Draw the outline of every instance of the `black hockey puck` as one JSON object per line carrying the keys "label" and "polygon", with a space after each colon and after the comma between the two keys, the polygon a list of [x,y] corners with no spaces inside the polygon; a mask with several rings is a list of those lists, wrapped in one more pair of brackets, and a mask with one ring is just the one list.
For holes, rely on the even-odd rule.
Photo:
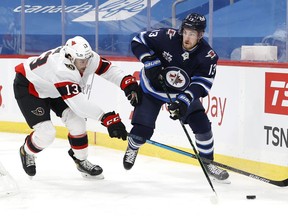
{"label": "black hockey puck", "polygon": [[256,199],[256,195],[248,195],[247,194],[246,199]]}

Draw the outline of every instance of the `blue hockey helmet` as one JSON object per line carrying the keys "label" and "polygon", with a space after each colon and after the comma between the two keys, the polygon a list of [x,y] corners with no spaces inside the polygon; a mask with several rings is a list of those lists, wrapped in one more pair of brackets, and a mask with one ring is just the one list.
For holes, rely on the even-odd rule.
{"label": "blue hockey helmet", "polygon": [[184,28],[188,28],[199,31],[204,31],[206,27],[206,20],[205,16],[195,13],[191,13],[183,20],[181,25],[179,29],[179,33],[181,36]]}

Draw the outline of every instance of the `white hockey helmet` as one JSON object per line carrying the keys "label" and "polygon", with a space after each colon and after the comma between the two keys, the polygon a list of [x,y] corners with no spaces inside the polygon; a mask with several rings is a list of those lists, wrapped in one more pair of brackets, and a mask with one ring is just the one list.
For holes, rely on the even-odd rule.
{"label": "white hockey helmet", "polygon": [[65,55],[69,55],[68,56],[72,62],[73,64],[75,60],[76,59],[89,59],[92,55],[92,50],[90,45],[87,40],[80,36],[76,36],[73,38],[68,39],[64,47]]}

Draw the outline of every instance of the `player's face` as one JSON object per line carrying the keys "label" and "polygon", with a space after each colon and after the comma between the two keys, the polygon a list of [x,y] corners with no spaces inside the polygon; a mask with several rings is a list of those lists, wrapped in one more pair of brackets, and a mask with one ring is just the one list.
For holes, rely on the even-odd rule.
{"label": "player's face", "polygon": [[76,67],[79,71],[82,75],[87,66],[89,59],[75,59],[75,62],[74,63]]}
{"label": "player's face", "polygon": [[186,28],[184,28],[183,31],[183,40],[182,45],[184,49],[189,51],[190,50],[196,45],[203,36],[203,34],[202,32],[198,32],[195,30],[190,29]]}

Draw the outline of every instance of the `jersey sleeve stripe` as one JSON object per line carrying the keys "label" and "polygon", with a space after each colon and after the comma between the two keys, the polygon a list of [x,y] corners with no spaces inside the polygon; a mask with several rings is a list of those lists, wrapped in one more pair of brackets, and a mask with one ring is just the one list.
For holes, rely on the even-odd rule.
{"label": "jersey sleeve stripe", "polygon": [[70,82],[62,82],[54,84],[60,94],[64,101],[65,100],[71,98],[77,95],[81,92],[81,86],[80,88],[79,84]]}
{"label": "jersey sleeve stripe", "polygon": [[107,60],[106,59],[101,57],[98,68],[96,69],[95,73],[98,75],[100,75],[106,72],[109,68],[111,64],[111,62]]}
{"label": "jersey sleeve stripe", "polygon": [[197,77],[192,77],[191,81],[191,85],[193,83],[200,83],[205,86],[207,87],[205,88],[211,89],[211,88],[213,84],[214,78],[208,78],[196,76]]}

